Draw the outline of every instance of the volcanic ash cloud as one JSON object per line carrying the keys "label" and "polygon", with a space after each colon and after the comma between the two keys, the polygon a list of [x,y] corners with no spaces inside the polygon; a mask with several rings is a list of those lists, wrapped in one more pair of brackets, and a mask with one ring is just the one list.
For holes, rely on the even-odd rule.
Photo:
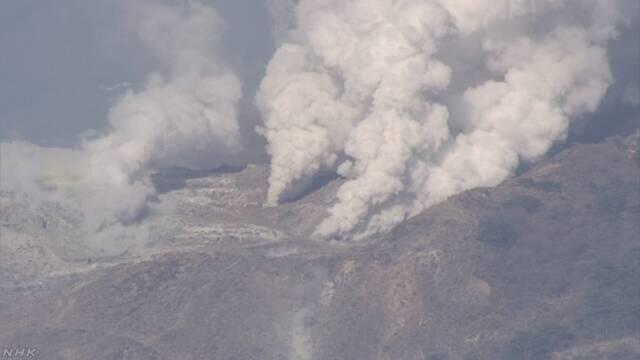
{"label": "volcanic ash cloud", "polygon": [[274,205],[303,192],[316,174],[332,170],[345,178],[326,219],[316,228],[316,237],[360,239],[387,229],[456,193],[476,187],[497,185],[511,174],[521,161],[533,161],[544,155],[555,142],[563,140],[572,120],[595,110],[612,82],[606,42],[616,35],[630,1],[518,0],[486,1],[436,0],[300,0],[295,9],[295,23],[270,62],[257,99],[265,123],[260,132],[267,138],[271,164],[267,204]]}

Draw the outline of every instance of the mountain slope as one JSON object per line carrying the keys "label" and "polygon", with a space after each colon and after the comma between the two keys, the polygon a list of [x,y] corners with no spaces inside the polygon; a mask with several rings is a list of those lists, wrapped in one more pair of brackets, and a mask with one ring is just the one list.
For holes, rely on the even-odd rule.
{"label": "mountain slope", "polygon": [[[70,259],[35,240],[29,240],[55,255],[54,265],[66,276],[47,269],[30,275],[0,297],[0,344],[19,344],[37,348],[40,358],[81,359],[455,359],[637,359],[640,352],[640,166],[635,154],[637,137],[613,138],[599,144],[577,144],[545,160],[495,188],[470,190],[422,213],[387,235],[359,243],[323,243],[307,239],[312,229],[321,219],[340,180],[335,180],[302,197],[276,208],[262,208],[266,170],[260,167],[204,173],[174,171],[156,177],[161,211],[150,217],[152,241],[145,251],[106,258]],[[37,239],[34,226],[21,228],[4,219],[2,237]],[[3,203],[3,218],[8,220],[7,209],[17,206],[16,199]],[[22,219],[45,215],[24,210]],[[41,209],[49,218],[62,215]]]}

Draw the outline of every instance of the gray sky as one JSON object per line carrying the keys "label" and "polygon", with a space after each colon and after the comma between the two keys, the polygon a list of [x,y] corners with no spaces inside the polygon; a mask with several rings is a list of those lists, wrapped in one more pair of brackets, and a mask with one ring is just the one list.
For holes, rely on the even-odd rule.
{"label": "gray sky", "polygon": [[[127,37],[118,24],[122,17],[118,12],[120,0],[63,0],[55,1],[23,0],[0,1],[0,140],[18,138],[46,146],[71,146],[77,143],[80,134],[88,130],[105,128],[108,108],[123,88],[109,89],[122,83],[140,84],[154,67],[146,57]],[[272,51],[268,13],[262,1],[248,0],[212,0],[227,22],[227,31],[224,37],[226,50],[230,61],[244,79],[247,95],[252,92],[261,77]]]}
{"label": "gray sky", "polygon": [[[122,83],[141,84],[154,65],[118,25],[122,18],[120,0],[67,0],[51,1],[29,0],[0,0],[0,141],[17,137],[44,146],[72,146],[77,144],[80,135],[88,130],[104,128],[109,107],[124,88],[112,88]],[[251,127],[257,122],[257,113],[251,107],[252,96],[273,51],[269,13],[263,0],[209,0],[223,15],[228,26],[224,38],[226,56],[242,79],[245,87],[245,100],[239,116],[252,118],[239,123]],[[640,41],[638,24],[612,45],[617,48],[611,53],[617,88],[610,92],[601,111],[594,115],[597,125],[590,127],[591,131],[607,133],[606,128],[617,126],[610,120],[611,111],[620,110],[620,101],[629,86],[637,88],[640,81],[640,49],[637,45]],[[633,109],[625,108],[620,117],[626,120]]]}

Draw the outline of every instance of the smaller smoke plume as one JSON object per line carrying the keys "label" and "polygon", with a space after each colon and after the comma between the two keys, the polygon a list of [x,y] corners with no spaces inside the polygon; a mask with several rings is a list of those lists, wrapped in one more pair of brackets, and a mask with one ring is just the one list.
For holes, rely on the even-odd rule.
{"label": "smaller smoke plume", "polygon": [[[124,2],[127,30],[151,55],[158,67],[140,89],[127,91],[111,108],[108,119],[110,127],[104,135],[84,139],[80,151],[65,151],[64,157],[53,150],[46,151],[23,143],[4,144],[2,157],[23,163],[4,176],[2,187],[8,189],[21,187],[29,193],[49,197],[81,209],[87,230],[96,246],[106,247],[105,241],[121,238],[123,233],[134,228],[137,233],[143,232],[139,227],[129,226],[139,218],[155,191],[148,175],[155,169],[173,166],[213,168],[231,160],[243,148],[236,113],[238,103],[242,95],[241,83],[234,73],[223,63],[218,44],[223,25],[222,19],[212,7],[196,2],[188,2],[185,6],[170,5],[154,0]],[[58,172],[67,174],[65,180],[49,174],[50,170],[42,169],[40,159],[45,160]],[[37,189],[44,182],[55,187],[44,193]],[[68,181],[74,186],[60,186]]]}
{"label": "smaller smoke plume", "polygon": [[125,219],[131,218],[136,210],[134,201],[143,204],[146,195],[153,192],[149,184],[146,172],[151,168],[179,165],[196,167],[204,165],[214,167],[219,165],[225,157],[238,151],[241,146],[236,114],[236,106],[242,94],[240,82],[232,72],[220,63],[215,35],[221,32],[222,21],[214,9],[198,3],[191,3],[184,9],[147,1],[129,4],[130,25],[133,31],[156,59],[163,71],[151,74],[144,88],[138,91],[130,91],[115,104],[109,114],[110,130],[105,136],[85,141],[83,148],[89,159],[88,172],[89,182],[116,189],[119,194],[124,194],[133,201],[119,209],[115,205],[105,216],[110,219],[121,217]]}

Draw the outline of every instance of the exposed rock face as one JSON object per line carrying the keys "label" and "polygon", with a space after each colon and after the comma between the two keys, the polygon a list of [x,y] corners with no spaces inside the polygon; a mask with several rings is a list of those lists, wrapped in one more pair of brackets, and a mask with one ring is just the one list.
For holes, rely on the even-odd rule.
{"label": "exposed rock face", "polygon": [[466,192],[411,219],[391,233],[368,242],[335,244],[310,241],[308,235],[320,220],[340,180],[334,180],[299,199],[275,208],[263,208],[266,172],[261,166],[228,172],[163,174],[156,179],[162,203],[172,214],[154,220],[153,241],[143,253],[87,260],[79,250],[71,258],[58,240],[45,243],[48,234],[74,236],[72,216],[54,208],[31,206],[17,194],[4,194],[1,211],[2,231],[0,318],[0,347],[18,346],[35,347],[41,359],[377,359],[381,360],[494,359],[638,359],[640,353],[640,165],[636,156],[636,137],[610,139],[606,143],[574,146],[546,160],[497,187]]}

